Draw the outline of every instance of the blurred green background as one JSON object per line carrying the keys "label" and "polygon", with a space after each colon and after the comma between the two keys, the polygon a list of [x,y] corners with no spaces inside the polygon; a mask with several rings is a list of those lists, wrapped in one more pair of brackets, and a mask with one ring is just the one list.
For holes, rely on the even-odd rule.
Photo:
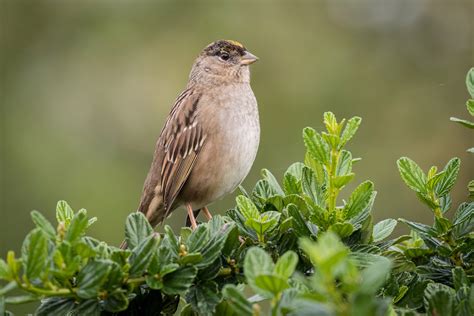
{"label": "blurred green background", "polygon": [[[307,125],[322,129],[322,113],[331,109],[339,118],[359,115],[364,119],[359,132],[349,146],[354,155],[364,159],[355,166],[356,184],[366,179],[374,180],[378,193],[375,208],[375,219],[404,217],[417,221],[431,222],[431,214],[404,185],[398,175],[395,162],[401,156],[409,156],[426,169],[433,163],[441,167],[454,155],[462,159],[461,175],[454,189],[453,206],[467,198],[466,183],[474,174],[474,157],[464,151],[473,144],[472,132],[448,121],[450,116],[466,117],[465,102],[468,97],[464,83],[467,70],[474,65],[474,1],[232,1],[187,2],[183,1],[24,1],[0,0],[1,113],[0,256],[5,257],[7,249],[19,250],[23,237],[33,227],[28,213],[35,208],[53,220],[56,200],[65,199],[76,209],[85,208],[100,220],[91,228],[91,235],[113,244],[121,242],[126,215],[136,209],[157,136],[176,96],[184,88],[192,62],[203,47],[216,39],[234,39],[240,41],[261,60],[252,67],[252,85],[259,103],[262,132],[260,149],[252,171],[243,184],[249,190],[259,177],[260,168],[269,168],[279,179],[291,162],[303,160],[304,151],[300,130]],[[212,211],[222,213],[234,204],[234,194],[211,206]],[[167,222],[178,228],[184,222],[184,210],[177,210]]]}

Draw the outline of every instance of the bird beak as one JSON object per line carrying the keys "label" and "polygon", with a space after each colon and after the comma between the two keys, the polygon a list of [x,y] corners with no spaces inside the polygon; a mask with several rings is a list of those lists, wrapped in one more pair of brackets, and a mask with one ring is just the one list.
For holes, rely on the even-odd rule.
{"label": "bird beak", "polygon": [[245,51],[245,53],[241,58],[241,62],[240,60],[241,65],[249,65],[257,61],[259,58],[251,53],[247,51]]}

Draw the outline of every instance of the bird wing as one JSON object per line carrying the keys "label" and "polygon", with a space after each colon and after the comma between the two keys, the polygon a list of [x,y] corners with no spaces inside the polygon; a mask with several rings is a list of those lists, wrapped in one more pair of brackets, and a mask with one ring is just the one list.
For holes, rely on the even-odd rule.
{"label": "bird wing", "polygon": [[159,139],[158,144],[164,152],[161,168],[161,189],[165,211],[164,219],[167,217],[176,198],[188,177],[203,145],[206,137],[200,124],[197,119],[198,107],[201,95],[193,89],[185,89],[178,97],[165,124]]}

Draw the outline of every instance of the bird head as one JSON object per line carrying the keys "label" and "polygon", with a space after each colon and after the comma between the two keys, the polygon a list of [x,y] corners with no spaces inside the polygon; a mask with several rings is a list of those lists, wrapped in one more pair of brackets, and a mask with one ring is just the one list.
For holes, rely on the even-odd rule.
{"label": "bird head", "polygon": [[194,63],[192,72],[191,73],[191,78],[195,77],[199,77],[201,81],[206,79],[210,80],[215,84],[217,80],[223,83],[242,82],[247,82],[250,80],[249,65],[257,61],[259,59],[247,50],[241,43],[231,40],[219,40],[210,44],[204,48]]}

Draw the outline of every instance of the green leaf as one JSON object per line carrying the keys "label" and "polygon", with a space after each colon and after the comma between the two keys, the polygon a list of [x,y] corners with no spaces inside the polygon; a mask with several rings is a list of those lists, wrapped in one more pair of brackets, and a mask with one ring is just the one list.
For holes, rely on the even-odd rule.
{"label": "green leaf", "polygon": [[281,214],[279,212],[273,211],[268,211],[263,213],[256,219],[249,219],[245,224],[249,226],[256,231],[258,235],[263,236],[267,231],[271,231],[272,230],[278,225]]}
{"label": "green leaf", "polygon": [[362,272],[361,281],[359,292],[370,295],[374,295],[377,291],[385,282],[388,278],[392,267],[392,264],[390,260],[384,257],[379,256],[378,259],[369,266]]}
{"label": "green leaf", "polygon": [[274,272],[275,274],[284,279],[287,279],[291,277],[291,276],[294,272],[298,262],[298,257],[296,253],[292,251],[287,251],[284,255],[279,258],[275,265]]}
{"label": "green leaf", "polygon": [[217,283],[210,281],[205,281],[192,286],[189,290],[186,296],[186,301],[191,303],[194,311],[198,313],[198,315],[213,315],[215,311],[217,305],[221,300],[221,295],[218,289]]}
{"label": "green leaf", "polygon": [[4,260],[0,258],[0,279],[5,280],[11,280],[12,276],[8,265]]}
{"label": "green leaf", "polygon": [[403,180],[409,188],[417,192],[426,193],[426,180],[427,182],[426,176],[419,166],[412,160],[406,157],[401,157],[397,162],[399,172]]}
{"label": "green leaf", "polygon": [[189,237],[186,243],[187,249],[188,252],[192,253],[201,251],[208,241],[209,239],[209,232],[207,226],[208,225],[199,225],[192,233]]}
{"label": "green leaf", "polygon": [[62,298],[55,297],[49,298],[44,299],[39,307],[35,312],[35,316],[61,316],[68,315],[68,313],[72,311],[75,306],[74,299],[70,298]]}
{"label": "green leaf", "polygon": [[340,149],[345,146],[345,145],[355,134],[359,127],[362,120],[360,117],[353,117],[347,121],[346,127],[344,129],[341,136],[341,140],[339,145],[339,149]]}
{"label": "green leaf", "polygon": [[469,203],[462,203],[458,208],[454,216],[453,225],[453,232],[456,237],[459,238],[463,237],[471,233],[474,229],[474,202]]}
{"label": "green leaf", "polygon": [[373,242],[376,243],[381,241],[389,236],[393,231],[397,223],[398,222],[394,219],[385,219],[374,225],[373,230]]}
{"label": "green leaf", "polygon": [[468,278],[464,270],[460,267],[455,267],[452,271],[454,287],[457,291],[464,287],[468,288],[472,285]]}
{"label": "green leaf", "polygon": [[248,198],[242,195],[241,195],[236,198],[237,207],[240,212],[245,218],[247,220],[251,218],[258,218],[259,214],[258,210],[252,201]]}
{"label": "green leaf", "polygon": [[400,218],[397,220],[406,224],[411,228],[418,233],[423,234],[429,236],[437,236],[437,234],[435,230],[430,226],[423,224],[406,220],[407,219]]}
{"label": "green leaf", "polygon": [[74,309],[74,313],[73,311],[72,315],[67,315],[70,316],[74,315],[81,316],[79,315],[96,316],[100,316],[101,314],[101,309],[99,303],[99,301],[95,299],[91,299],[89,300],[81,301]]}
{"label": "green leaf", "polygon": [[77,282],[78,286],[77,295],[81,298],[88,299],[97,297],[102,285],[105,283],[110,270],[111,261],[109,260],[99,259],[101,260],[93,260],[89,261],[87,265],[80,271],[77,278]]}
{"label": "green leaf", "polygon": [[284,175],[283,184],[285,194],[289,195],[290,194],[300,194],[301,190],[301,184],[295,176],[291,174],[287,173]]}
{"label": "green leaf", "polygon": [[255,279],[254,284],[256,285],[252,287],[258,294],[263,296],[272,297],[276,296],[283,291],[289,287],[288,280],[282,277],[270,274],[259,274]]}
{"label": "green leaf", "polygon": [[468,72],[466,76],[466,86],[468,91],[472,98],[474,98],[474,68],[471,68]]}
{"label": "green leaf", "polygon": [[181,295],[185,293],[189,288],[191,286],[194,279],[198,271],[196,267],[192,266],[186,266],[178,269],[168,274],[163,277],[163,289],[162,289],[165,294],[172,295]]}
{"label": "green leaf", "polygon": [[339,129],[339,125],[335,116],[333,113],[328,111],[323,114],[323,121],[326,127],[327,131],[331,134],[337,135],[340,133]]}
{"label": "green leaf", "polygon": [[301,183],[302,189],[305,194],[310,197],[313,202],[321,207],[324,206],[324,196],[322,188],[319,187],[314,171],[310,168],[305,166],[302,170],[302,178]]}
{"label": "green leaf", "polygon": [[270,171],[266,169],[262,169],[261,174],[263,178],[267,181],[270,187],[270,188],[274,194],[283,195],[284,195],[284,193],[278,182],[274,176]]}
{"label": "green leaf", "polygon": [[142,240],[138,246],[133,249],[132,254],[130,259],[130,263],[131,267],[129,272],[131,276],[138,276],[142,275],[147,268],[151,261],[155,253],[160,240],[160,234],[153,234]]}
{"label": "green leaf", "polygon": [[117,291],[110,295],[108,296],[106,300],[104,300],[102,305],[105,311],[112,312],[117,312],[124,311],[127,307],[129,302],[127,297],[123,292]]}
{"label": "green leaf", "polygon": [[253,315],[252,305],[243,295],[237,288],[234,284],[228,284],[224,286],[222,291],[223,295],[234,311],[238,315],[245,316],[249,316]]}
{"label": "green leaf", "polygon": [[247,252],[244,261],[244,273],[248,283],[253,287],[255,284],[255,280],[258,275],[265,274],[271,274],[274,268],[274,264],[269,254],[262,249],[257,247],[251,247]]}
{"label": "green leaf", "polygon": [[343,150],[340,153],[337,165],[336,172],[336,176],[345,176],[351,174],[352,168],[352,155],[349,151]]}
{"label": "green leaf", "polygon": [[426,288],[424,292],[424,302],[427,313],[427,315],[438,316],[442,315],[445,316],[449,316],[454,315],[455,291],[451,288],[445,285],[438,283],[429,283]]}
{"label": "green leaf", "polygon": [[354,173],[350,173],[345,175],[339,176],[334,176],[332,180],[333,186],[339,189],[341,189],[342,188],[354,178],[355,174]]}
{"label": "green leaf", "polygon": [[474,122],[469,121],[467,120],[461,119],[454,117],[450,117],[450,120],[454,122],[458,123],[468,128],[473,129],[474,129]]}
{"label": "green leaf", "polygon": [[362,212],[366,212],[370,211],[370,209],[373,203],[373,199],[375,198],[373,186],[373,183],[369,181],[366,181],[362,183],[354,190],[349,199],[349,202],[345,206],[343,211],[344,213],[344,218],[348,219],[352,218]]}
{"label": "green leaf", "polygon": [[[236,224],[230,223],[226,223],[214,234],[208,242],[203,248],[201,252],[203,260],[196,265],[197,268],[201,269],[205,268],[214,263],[221,253],[226,241],[229,234],[234,228]],[[211,221],[215,220],[213,218]],[[214,217],[217,218],[217,216]]]}
{"label": "green leaf", "polygon": [[129,249],[132,249],[139,245],[142,241],[152,234],[153,230],[151,226],[146,218],[142,212],[136,212],[131,214],[127,217],[125,229],[125,239],[127,243]]}
{"label": "green leaf", "polygon": [[37,227],[41,229],[50,239],[55,239],[56,237],[56,232],[54,228],[50,222],[40,213],[35,210],[31,212],[31,216],[33,221]]}
{"label": "green leaf", "polygon": [[40,229],[36,228],[27,236],[24,242],[22,249],[23,265],[24,265],[26,277],[31,281],[39,277],[45,272],[48,261],[48,244],[47,238],[44,232]]}
{"label": "green leaf", "polygon": [[335,223],[330,226],[328,230],[333,232],[337,234],[340,238],[344,238],[350,236],[354,231],[354,227],[351,223],[347,222],[338,222],[340,223]]}
{"label": "green leaf", "polygon": [[311,156],[322,164],[324,165],[328,163],[330,155],[330,150],[329,146],[325,140],[313,129],[307,126],[303,131],[303,139],[306,147]]}
{"label": "green leaf", "polygon": [[59,224],[61,222],[65,223],[66,229],[74,215],[74,213],[72,209],[68,204],[66,201],[61,200],[57,203],[56,212],[56,218]]}
{"label": "green leaf", "polygon": [[87,214],[86,210],[82,209],[73,217],[68,228],[66,232],[65,239],[71,243],[75,242],[76,241],[84,234],[86,229],[88,225],[88,221]]}
{"label": "green leaf", "polygon": [[454,185],[457,178],[460,167],[460,158],[453,158],[448,162],[443,170],[444,173],[442,177],[438,182],[435,188],[435,192],[437,196],[441,197],[449,193]]}
{"label": "green leaf", "polygon": [[466,102],[466,106],[468,111],[471,116],[474,116],[474,99],[470,99]]}

